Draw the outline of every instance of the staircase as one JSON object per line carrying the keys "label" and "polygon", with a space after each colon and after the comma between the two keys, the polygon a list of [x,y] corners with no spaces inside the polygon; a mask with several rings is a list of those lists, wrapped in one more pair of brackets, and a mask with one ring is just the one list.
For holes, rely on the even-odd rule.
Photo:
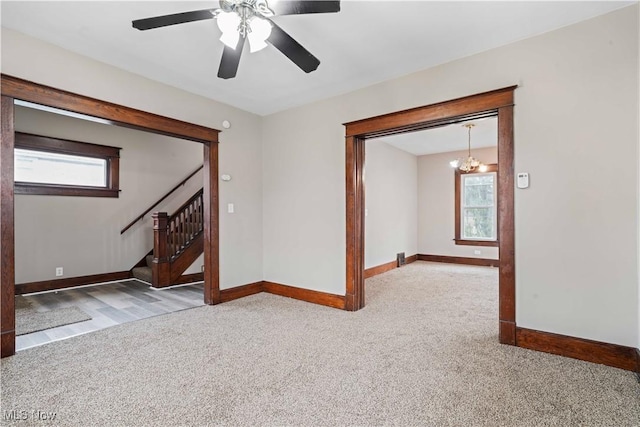
{"label": "staircase", "polygon": [[154,245],[153,250],[131,270],[133,277],[151,284],[155,287],[166,287],[178,282],[182,274],[198,257],[203,251],[204,210],[203,199],[203,188],[196,193],[172,215],[162,212],[153,212]]}
{"label": "staircase", "polygon": [[134,267],[131,271],[133,277],[148,283],[152,284],[153,280],[152,275],[152,266],[153,256],[154,255],[150,254],[146,256],[144,261],[146,265],[142,266]]}

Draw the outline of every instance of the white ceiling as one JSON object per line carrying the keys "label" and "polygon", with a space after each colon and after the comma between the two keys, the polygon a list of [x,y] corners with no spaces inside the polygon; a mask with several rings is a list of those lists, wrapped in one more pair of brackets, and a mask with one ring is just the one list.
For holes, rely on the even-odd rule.
{"label": "white ceiling", "polygon": [[351,91],[581,21],[634,3],[607,1],[469,1],[342,1],[341,13],[274,17],[274,21],[321,60],[319,70],[306,75],[272,46],[251,55],[245,48],[236,79],[224,80],[216,77],[223,44],[217,40],[220,33],[214,21],[202,21],[145,31],[132,29],[131,20],[154,16],[217,7],[217,1],[107,1],[1,1],[2,25],[111,65],[260,115],[265,115]]}
{"label": "white ceiling", "polygon": [[[383,142],[409,153],[417,156],[455,151],[468,150],[468,130],[464,127],[462,123],[458,123],[431,129],[396,135],[376,138],[374,140]],[[471,147],[472,151],[477,148],[492,147],[497,146],[497,117],[487,118],[465,122],[475,124],[471,131]]]}

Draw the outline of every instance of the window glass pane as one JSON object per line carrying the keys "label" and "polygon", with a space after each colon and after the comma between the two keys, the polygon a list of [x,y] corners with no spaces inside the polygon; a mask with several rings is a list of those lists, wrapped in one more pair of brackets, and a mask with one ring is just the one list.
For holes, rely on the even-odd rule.
{"label": "window glass pane", "polygon": [[463,176],[463,205],[466,207],[488,207],[494,205],[494,175],[487,175],[475,176],[471,175],[469,176]]}
{"label": "window glass pane", "polygon": [[15,149],[15,181],[20,182],[54,184],[100,187],[107,188],[107,161],[103,159],[22,149]]}
{"label": "window glass pane", "polygon": [[472,174],[470,175],[463,175],[467,185],[480,185],[493,184],[494,174]]}
{"label": "window glass pane", "polygon": [[487,208],[465,208],[463,211],[463,238],[476,239],[496,239],[495,232],[494,209],[491,207]]}
{"label": "window glass pane", "polygon": [[495,240],[496,236],[495,185],[495,173],[488,173],[484,174],[471,174],[462,176],[462,238],[467,239],[478,239]]}

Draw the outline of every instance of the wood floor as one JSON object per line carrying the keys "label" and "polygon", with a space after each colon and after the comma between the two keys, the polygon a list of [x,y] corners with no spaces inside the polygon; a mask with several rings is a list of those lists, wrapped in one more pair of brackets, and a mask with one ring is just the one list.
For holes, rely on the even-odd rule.
{"label": "wood floor", "polygon": [[43,311],[74,306],[91,316],[91,320],[53,328],[16,337],[16,347],[18,351],[120,324],[204,305],[203,300],[203,283],[158,290],[138,280],[122,281],[79,288],[23,296],[39,311]]}

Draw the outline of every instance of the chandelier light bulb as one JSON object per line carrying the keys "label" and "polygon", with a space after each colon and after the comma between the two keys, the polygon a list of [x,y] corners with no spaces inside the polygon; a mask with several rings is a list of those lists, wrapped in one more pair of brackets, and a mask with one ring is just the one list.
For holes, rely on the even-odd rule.
{"label": "chandelier light bulb", "polygon": [[478,168],[479,172],[483,172],[481,173],[487,172],[488,168],[487,165],[483,164],[480,164]]}
{"label": "chandelier light bulb", "polygon": [[451,162],[449,163],[452,168],[456,168],[458,167],[460,162],[459,161],[457,158],[456,160],[449,161]]}

